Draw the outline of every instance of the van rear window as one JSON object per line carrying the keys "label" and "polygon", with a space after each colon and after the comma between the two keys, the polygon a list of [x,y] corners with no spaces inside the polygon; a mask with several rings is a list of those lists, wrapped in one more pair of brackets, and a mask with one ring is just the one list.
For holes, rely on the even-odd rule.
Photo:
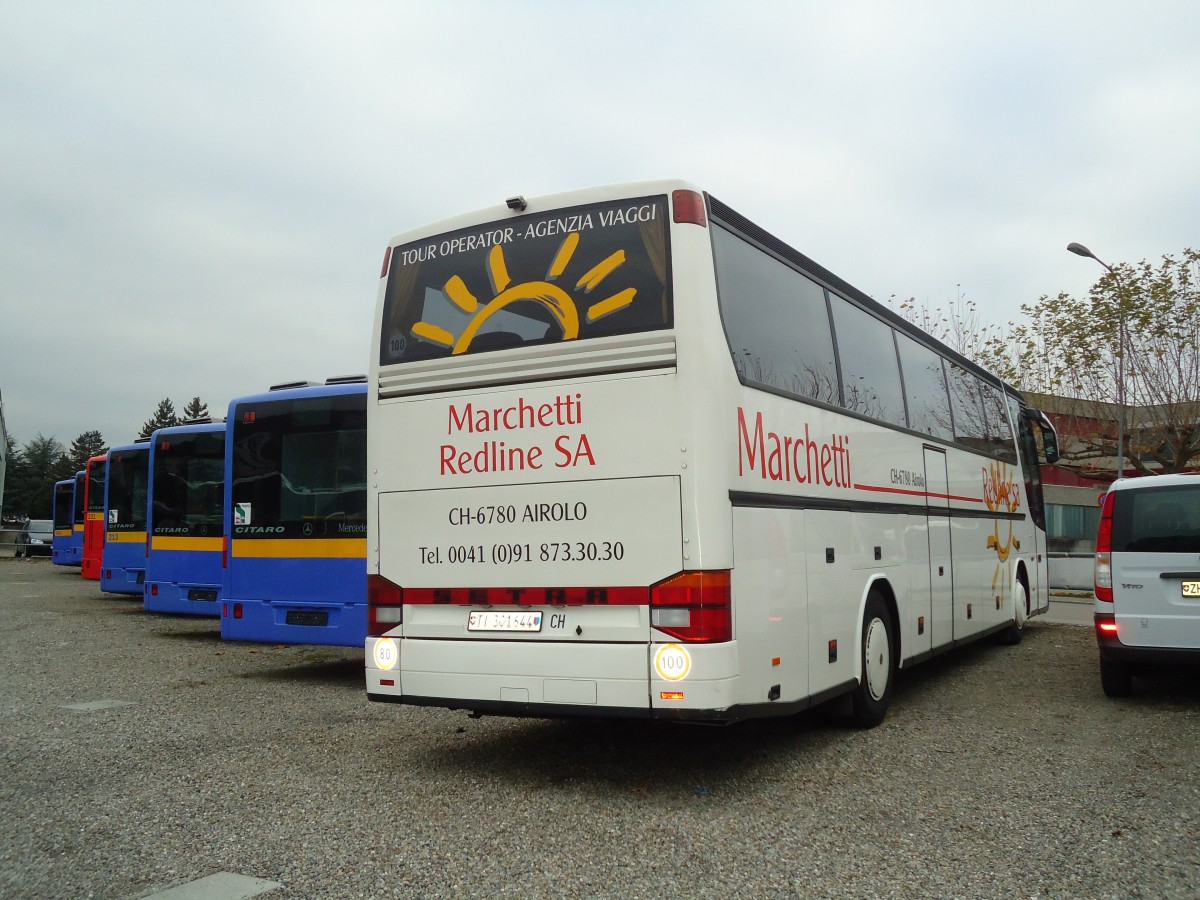
{"label": "van rear window", "polygon": [[658,330],[672,327],[668,214],[665,195],[583,206],[517,217],[394,247],[391,257],[381,327],[380,365],[387,365],[525,346]]}
{"label": "van rear window", "polygon": [[1200,552],[1200,478],[1195,485],[1180,485],[1158,488],[1149,488],[1118,492],[1113,511],[1113,550],[1129,552]]}

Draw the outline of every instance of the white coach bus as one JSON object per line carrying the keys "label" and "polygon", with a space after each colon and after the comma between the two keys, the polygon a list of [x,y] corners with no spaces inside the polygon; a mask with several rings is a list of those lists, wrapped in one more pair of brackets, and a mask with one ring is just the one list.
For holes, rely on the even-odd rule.
{"label": "white coach bus", "polygon": [[687,183],[654,181],[528,199],[520,198],[397,236],[387,251],[380,280],[368,399],[368,623],[366,678],[369,699],[467,710],[476,715],[637,717],[716,722],[788,714],[848,693],[856,723],[870,728],[885,716],[897,670],[968,641],[995,634],[1015,643],[1028,616],[1048,610],[1044,519],[1035,430],[1048,456],[1057,452],[1051,424],[1011,388],[716,200]]}

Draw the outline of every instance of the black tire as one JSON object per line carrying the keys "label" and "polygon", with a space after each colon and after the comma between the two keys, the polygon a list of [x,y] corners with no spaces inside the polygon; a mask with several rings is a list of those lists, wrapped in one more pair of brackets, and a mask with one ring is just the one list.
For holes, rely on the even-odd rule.
{"label": "black tire", "polygon": [[863,729],[876,727],[884,720],[891,698],[897,665],[894,629],[888,606],[879,594],[872,592],[866,601],[860,639],[861,663],[859,683],[851,694],[851,718],[855,726]]}
{"label": "black tire", "polygon": [[1132,670],[1128,664],[1101,659],[1100,666],[1101,685],[1105,694],[1109,697],[1115,698],[1128,697],[1132,692]]}

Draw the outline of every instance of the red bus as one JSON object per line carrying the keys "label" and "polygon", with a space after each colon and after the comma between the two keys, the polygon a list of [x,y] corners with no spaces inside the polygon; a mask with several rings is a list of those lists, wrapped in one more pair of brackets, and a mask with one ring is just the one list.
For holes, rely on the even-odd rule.
{"label": "red bus", "polygon": [[107,454],[92,457],[88,460],[85,479],[85,507],[84,540],[82,566],[82,578],[90,580],[99,580],[100,576],[105,535],[104,506],[105,484],[107,468]]}

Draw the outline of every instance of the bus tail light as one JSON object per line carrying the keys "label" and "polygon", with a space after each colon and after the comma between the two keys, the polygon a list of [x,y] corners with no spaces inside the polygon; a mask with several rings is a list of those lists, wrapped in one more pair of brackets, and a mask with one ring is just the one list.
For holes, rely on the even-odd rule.
{"label": "bus tail light", "polygon": [[1098,601],[1113,603],[1112,565],[1111,560],[1113,513],[1115,493],[1111,491],[1105,495],[1097,537],[1094,572],[1094,591]]}
{"label": "bus tail light", "polygon": [[674,211],[674,222],[682,224],[695,224],[706,228],[706,217],[704,196],[697,192],[688,190],[675,190],[672,195],[672,203]]}
{"label": "bus tail light", "polygon": [[491,588],[421,588],[405,589],[403,603],[412,604],[583,606],[646,605],[647,587],[608,587],[589,586],[583,587]]}
{"label": "bus tail light", "polygon": [[385,277],[388,273],[392,252],[392,247],[388,246],[385,251],[380,276],[380,278]]}
{"label": "bus tail light", "polygon": [[403,589],[380,575],[368,575],[367,582],[368,616],[367,633],[371,636],[380,636],[402,622],[402,606],[405,600]]}
{"label": "bus tail light", "polygon": [[732,620],[730,574],[728,570],[714,571],[685,572],[659,583],[651,588],[651,623],[653,627],[680,641],[712,643],[730,641],[732,637]]}

